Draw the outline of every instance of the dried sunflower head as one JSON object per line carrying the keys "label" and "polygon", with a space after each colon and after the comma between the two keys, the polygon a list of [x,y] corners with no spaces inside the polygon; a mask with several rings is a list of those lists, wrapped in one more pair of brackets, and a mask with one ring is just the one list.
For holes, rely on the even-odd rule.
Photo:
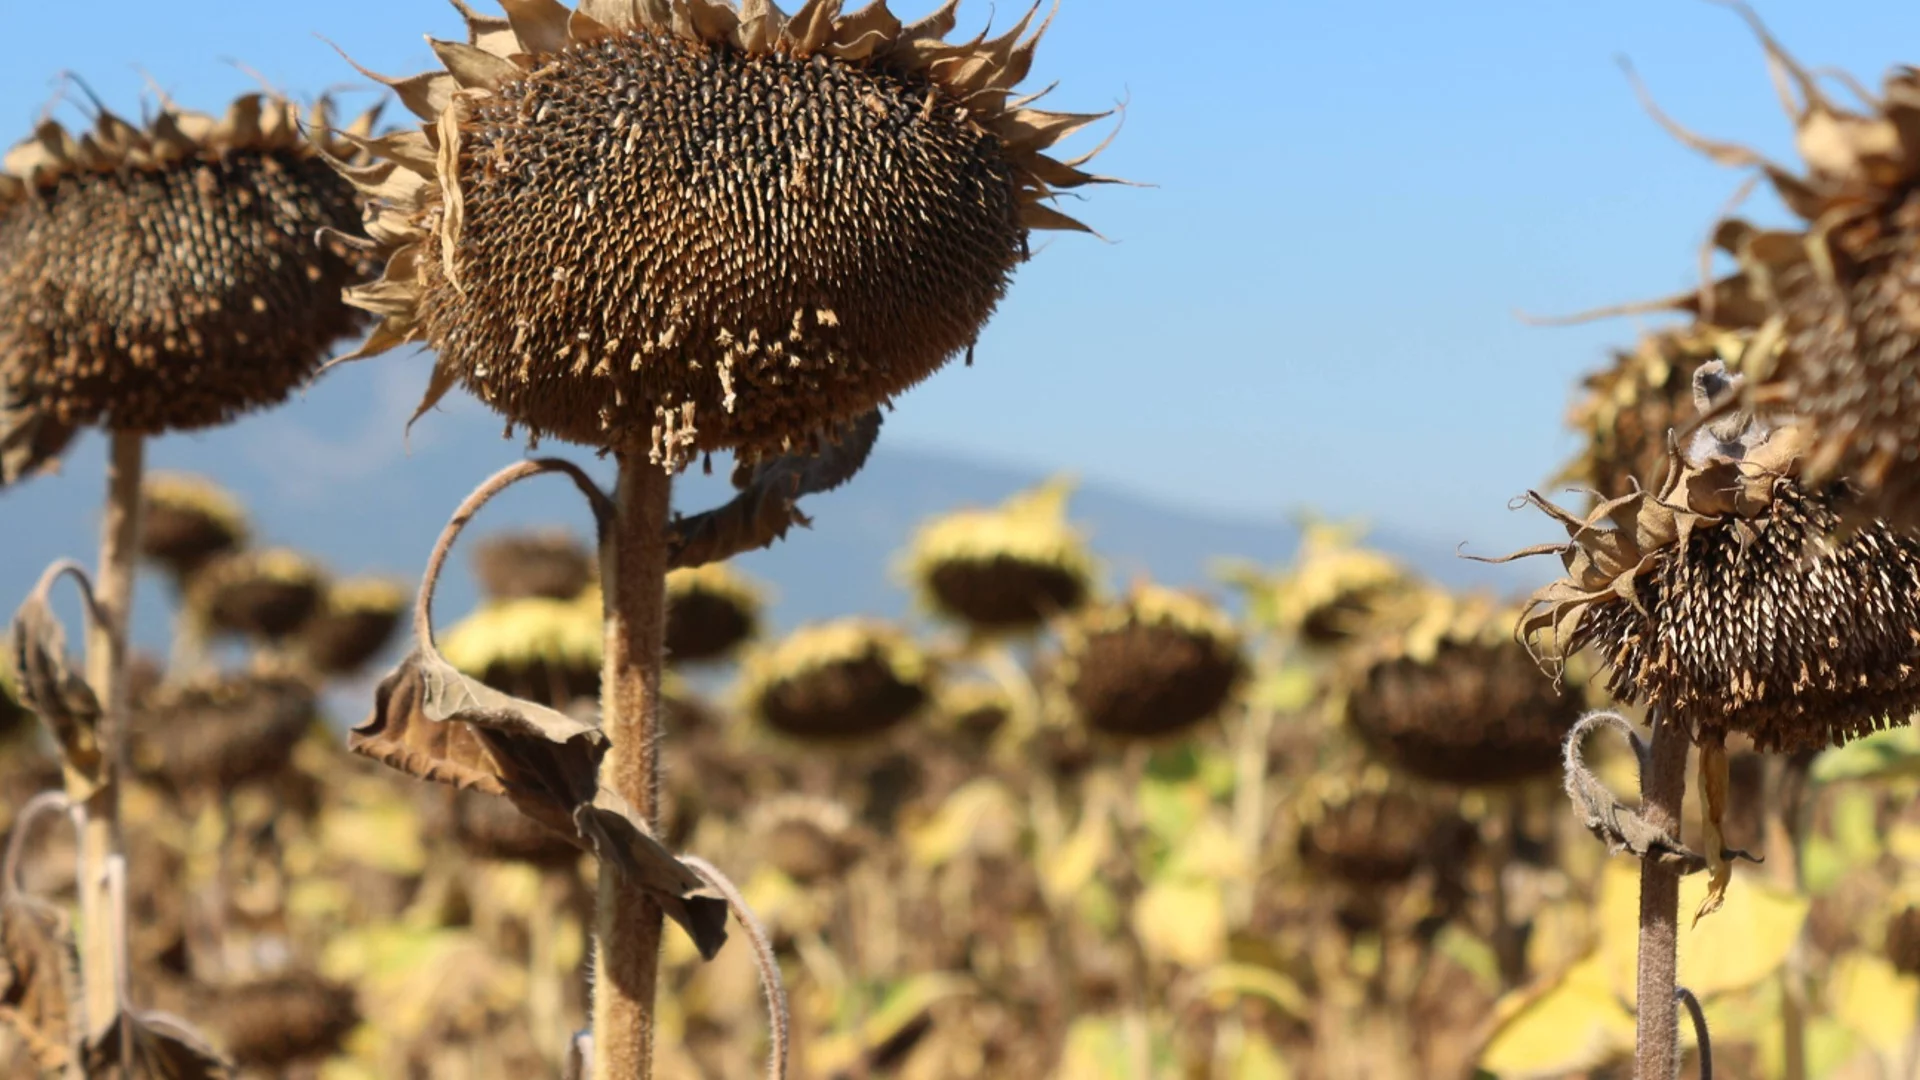
{"label": "dried sunflower head", "polygon": [[141,128],[101,109],[92,130],[76,136],[49,120],[7,154],[0,178],[0,452],[11,453],[53,431],[91,425],[148,435],[223,424],[244,411],[276,404],[314,374],[333,342],[356,333],[367,317],[344,302],[340,292],[375,267],[339,233],[315,239],[317,231],[355,229],[362,218],[356,192],[321,155],[348,156],[375,121],[371,113],[336,140],[326,99],[316,104],[305,134],[297,106],[274,95],[248,94],[235,100],[221,119],[166,104]]}
{"label": "dried sunflower head", "polygon": [[1375,755],[1399,769],[1425,779],[1466,786],[1503,784],[1558,772],[1563,741],[1581,712],[1581,701],[1562,694],[1513,635],[1517,612],[1484,596],[1459,597],[1430,589],[1398,621],[1355,646],[1334,675],[1332,707]]}
{"label": "dried sunflower head", "polygon": [[[1920,698],[1920,538],[1873,521],[1843,535],[1837,532],[1850,492],[1841,484],[1812,486],[1799,479],[1804,427],[1736,413],[1707,425],[1685,449],[1677,449],[1661,488],[1610,500],[1582,519],[1529,495],[1568,529],[1569,542],[1532,549],[1522,554],[1559,554],[1568,573],[1533,595],[1520,629],[1553,662],[1589,647],[1609,671],[1609,688],[1617,698],[1665,709],[1705,743],[1742,731],[1763,751],[1818,749],[1895,722],[1904,723]],[[1718,402],[1739,389],[1711,362],[1695,374],[1702,398]]]}
{"label": "dried sunflower head", "polygon": [[439,646],[446,660],[461,671],[507,693],[559,709],[570,701],[598,697],[604,646],[604,624],[598,591],[593,589],[574,599],[565,601],[536,597],[488,603],[449,629]]}
{"label": "dried sunflower head", "polygon": [[1073,485],[1059,479],[1015,496],[998,509],[961,511],[936,518],[922,526],[911,541],[905,569],[926,608],[985,634],[1036,629],[1051,617],[1077,609],[1091,597],[1096,570],[1083,536],[1067,522],[1065,508]]}
{"label": "dried sunflower head", "polygon": [[1090,608],[1062,625],[1062,652],[1055,677],[1075,713],[1094,731],[1122,737],[1159,737],[1181,732],[1212,717],[1224,708],[1246,672],[1240,637],[1230,619],[1214,605],[1188,594],[1141,584],[1123,600]]}
{"label": "dried sunflower head", "polygon": [[845,619],[804,628],[748,657],[742,665],[740,696],[745,708],[775,730],[797,738],[835,740],[871,737],[916,716],[930,697],[929,661],[908,636],[893,627],[865,619]]}
{"label": "dried sunflower head", "polygon": [[498,533],[484,538],[475,546],[471,564],[487,598],[500,601],[537,597],[568,601],[579,596],[598,578],[594,553],[573,534],[563,529],[538,529]]}
{"label": "dried sunflower head", "polygon": [[601,447],[646,449],[670,467],[706,450],[739,449],[750,456],[784,450],[904,392],[973,342],[1026,253],[1029,230],[1085,228],[1049,205],[1056,192],[1101,180],[1044,151],[1099,116],[1046,112],[1013,91],[1028,73],[1040,33],[1025,38],[1032,14],[1002,37],[947,44],[958,0],[916,23],[903,25],[880,0],[849,14],[838,0],[810,0],[790,16],[765,0],[583,0],[575,11],[555,0],[513,0],[504,19],[468,14],[469,43],[432,42],[446,70],[390,82],[422,128],[370,142],[376,164],[344,171],[373,202],[368,230],[388,259],[385,277],[347,297],[384,318],[362,355],[421,340],[439,353],[427,406],[458,381],[528,431]]}
{"label": "dried sunflower head", "polygon": [[1754,372],[1811,423],[1805,476],[1814,485],[1845,477],[1863,489],[1858,514],[1920,525],[1920,473],[1910,449],[1920,442],[1920,310],[1911,302],[1916,280],[1920,282],[1920,68],[1898,67],[1887,76],[1878,97],[1854,85],[1864,109],[1849,109],[1829,98],[1814,75],[1800,66],[1744,7],[1740,9],[1760,38],[1792,119],[1804,171],[1797,174],[1751,150],[1702,138],[1655,114],[1677,137],[1721,163],[1759,169],[1791,211],[1807,224],[1803,234],[1764,232],[1728,223],[1741,272],[1771,304],[1773,319],[1766,335],[1783,343],[1777,370]]}
{"label": "dried sunflower head", "polygon": [[210,560],[245,547],[251,534],[245,511],[236,497],[208,478],[186,474],[158,472],[149,475],[142,481],[141,555],[165,567],[177,581],[185,582]]}
{"label": "dried sunflower head", "polygon": [[1292,566],[1272,585],[1271,596],[1264,599],[1271,605],[1271,619],[1279,629],[1293,633],[1312,646],[1336,646],[1360,634],[1383,602],[1414,585],[1411,574],[1400,563],[1384,554],[1359,546],[1356,528],[1319,520],[1309,520],[1303,525],[1299,551]]}
{"label": "dried sunflower head", "polygon": [[1646,333],[1632,349],[1615,351],[1613,365],[1584,378],[1581,395],[1568,414],[1568,424],[1582,439],[1581,455],[1564,469],[1560,478],[1591,489],[1602,499],[1631,494],[1638,487],[1659,487],[1667,464],[1669,433],[1693,421],[1692,376],[1699,365],[1717,359],[1735,370],[1752,334],[1747,330],[1726,328],[1696,320],[1693,324]]}
{"label": "dried sunflower head", "polygon": [[201,992],[200,1011],[213,1020],[220,1042],[234,1063],[248,1069],[278,1070],[297,1062],[327,1058],[339,1052],[349,1032],[362,1021],[354,988],[310,972],[295,972]]}
{"label": "dried sunflower head", "polygon": [[320,673],[337,676],[355,673],[378,656],[392,639],[410,599],[400,582],[382,578],[357,578],[329,584],[317,612],[300,631],[307,655]]}
{"label": "dried sunflower head", "polygon": [[1896,970],[1906,975],[1920,975],[1920,906],[1909,905],[1897,912],[1888,922],[1885,933],[1885,954]]}
{"label": "dried sunflower head", "polygon": [[751,812],[748,829],[756,837],[766,860],[801,886],[836,879],[857,861],[861,853],[851,812],[838,802],[805,795],[785,795],[761,802]]}
{"label": "dried sunflower head", "polygon": [[132,732],[135,766],[144,774],[161,781],[175,791],[223,791],[246,782],[275,776],[287,769],[302,735],[314,724],[318,715],[317,694],[308,682],[291,673],[265,670],[240,674],[221,674],[164,684],[145,696],[135,714]]}
{"label": "dried sunflower head", "polygon": [[1306,802],[1297,841],[1298,856],[1309,870],[1351,885],[1377,887],[1405,882],[1424,866],[1457,856],[1472,828],[1455,811],[1441,807],[1433,799],[1398,786],[1363,782]]}
{"label": "dried sunflower head", "polygon": [[666,652],[673,663],[693,663],[727,659],[758,632],[761,612],[765,602],[764,589],[725,562],[672,572],[667,578]]}
{"label": "dried sunflower head", "polygon": [[319,608],[327,583],[322,569],[310,558],[286,548],[234,553],[212,561],[194,577],[186,602],[210,630],[276,641],[284,639],[299,631]]}

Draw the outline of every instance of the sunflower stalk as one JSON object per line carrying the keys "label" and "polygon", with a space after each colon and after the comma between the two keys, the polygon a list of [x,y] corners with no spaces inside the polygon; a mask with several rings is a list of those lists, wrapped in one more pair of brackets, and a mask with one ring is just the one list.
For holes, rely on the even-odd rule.
{"label": "sunflower stalk", "polygon": [[[1675,867],[1657,858],[1641,859],[1637,980],[1636,1062],[1635,1075],[1638,1080],[1669,1080],[1677,1074],[1680,1058],[1677,1000],[1677,947],[1680,874]],[[1680,828],[1690,736],[1662,710],[1654,709],[1649,717],[1652,733],[1650,749],[1641,782],[1641,816],[1653,827],[1677,836]]]}
{"label": "sunflower stalk", "polygon": [[[93,596],[98,617],[87,620],[87,677],[102,707],[98,735],[101,757],[97,787],[70,775],[73,795],[83,814],[79,892],[83,930],[80,947],[87,1043],[93,1044],[115,1032],[128,965],[124,938],[114,931],[125,922],[124,893],[116,893],[110,867],[124,856],[120,814],[120,781],[126,762],[127,678],[127,636],[138,550],[144,445],[141,435],[116,431],[110,434],[110,456],[99,570]],[[119,1024],[120,1061],[130,1060],[129,1026]]]}
{"label": "sunflower stalk", "polygon": [[[640,453],[619,453],[614,520],[602,548],[605,607],[605,646],[601,721],[612,746],[601,770],[602,782],[625,798],[654,832],[659,832],[659,723],[665,640],[665,587],[672,474]],[[659,905],[616,872],[602,870],[597,898],[592,1077],[596,1080],[627,1080],[651,1077],[656,998],[663,918]]]}

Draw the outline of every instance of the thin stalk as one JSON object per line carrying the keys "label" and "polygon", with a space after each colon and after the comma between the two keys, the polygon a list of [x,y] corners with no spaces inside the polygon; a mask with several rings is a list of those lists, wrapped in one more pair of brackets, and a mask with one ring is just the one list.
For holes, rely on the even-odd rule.
{"label": "thin stalk", "polygon": [[[601,767],[601,782],[625,798],[656,834],[660,832],[658,746],[665,629],[666,539],[673,477],[642,454],[616,453],[618,468],[614,520],[601,550],[605,613],[605,649],[601,710],[611,749]],[[654,1019],[663,916],[656,902],[605,867],[599,877],[596,913],[593,1080],[648,1080],[652,1075]]]}
{"label": "thin stalk", "polygon": [[[120,1013],[120,991],[126,980],[128,960],[115,928],[124,923],[124,912],[117,911],[110,867],[122,856],[119,783],[126,759],[125,731],[128,706],[126,671],[128,622],[131,609],[139,535],[144,442],[140,434],[111,433],[100,563],[94,589],[100,618],[87,623],[87,676],[103,708],[98,733],[102,754],[101,783],[92,793],[73,787],[83,813],[79,896],[84,935],[80,948],[87,1040],[92,1046],[108,1033]],[[121,1062],[130,1060],[129,1031],[122,1026]]]}
{"label": "thin stalk", "polygon": [[[1677,1003],[1676,999],[1679,874],[1650,858],[1641,862],[1637,995],[1636,1080],[1673,1080],[1680,1063]],[[1680,725],[1656,709],[1651,712],[1652,738],[1649,759],[1642,779],[1642,815],[1653,828],[1678,836],[1685,790],[1685,774],[1691,739]]]}
{"label": "thin stalk", "polygon": [[[1808,777],[1812,756],[1802,753],[1778,762],[1777,769],[1770,770],[1774,790],[1769,793],[1768,806],[1774,810],[1766,819],[1768,861],[1777,884],[1796,893],[1803,889],[1801,842],[1805,834],[1805,812]],[[1808,1080],[1806,1036],[1809,974],[1808,947],[1804,933],[1792,946],[1779,975],[1782,988],[1780,1025],[1783,1051],[1783,1080]]]}

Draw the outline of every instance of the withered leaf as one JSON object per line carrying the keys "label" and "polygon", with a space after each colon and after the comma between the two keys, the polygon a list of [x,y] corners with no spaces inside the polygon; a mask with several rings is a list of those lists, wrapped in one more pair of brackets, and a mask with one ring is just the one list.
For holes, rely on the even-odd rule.
{"label": "withered leaf", "polygon": [[661,846],[626,802],[598,785],[598,769],[608,745],[604,733],[593,724],[479,685],[427,650],[415,650],[381,683],[372,716],[350,734],[350,748],[422,779],[504,796],[530,817],[595,854],[655,896],[665,913],[688,932],[705,957],[711,958],[725,941],[726,904],[713,896],[701,895],[706,883]]}
{"label": "withered leaf", "polygon": [[[1639,812],[1622,804],[1584,763],[1582,748],[1586,736],[1601,726],[1617,729],[1629,740],[1644,775],[1648,759],[1648,746],[1618,713],[1595,712],[1582,719],[1568,735],[1565,745],[1565,789],[1587,828],[1605,843],[1610,854],[1625,853],[1666,866],[1685,876],[1708,868],[1708,858],[1686,847],[1670,833],[1650,823]],[[1721,859],[1741,858],[1754,862],[1761,861],[1744,851],[1722,850]]]}
{"label": "withered leaf", "polygon": [[793,526],[811,524],[798,505],[801,498],[834,490],[857,476],[877,442],[883,414],[877,409],[836,428],[817,452],[792,453],[741,466],[733,477],[740,494],[719,508],[673,521],[668,528],[669,564],[674,569],[693,568],[770,546],[784,537]]}
{"label": "withered leaf", "polygon": [[1724,816],[1730,796],[1730,762],[1723,741],[1717,739],[1701,747],[1697,762],[1698,784],[1700,788],[1704,842],[1708,850],[1708,868],[1710,875],[1708,891],[1694,917],[1693,923],[1721,909],[1732,875],[1732,863],[1724,854]]}
{"label": "withered leaf", "polygon": [[[234,1066],[214,1051],[207,1041],[183,1021],[163,1013],[123,1011],[101,1038],[87,1048],[87,1076],[122,1076],[139,1080],[230,1080],[235,1074]],[[132,1061],[120,1061],[124,1030]]]}
{"label": "withered leaf", "polygon": [[15,398],[4,386],[0,386],[0,489],[36,475],[57,470],[60,457],[75,436],[76,429],[59,423]]}
{"label": "withered leaf", "polygon": [[48,1072],[63,1069],[70,1063],[77,1033],[72,1023],[74,995],[78,984],[77,955],[68,919],[56,906],[8,889],[0,898],[0,1019],[20,1037],[36,1064]]}
{"label": "withered leaf", "polygon": [[18,699],[46,723],[60,745],[64,762],[73,773],[97,784],[102,758],[96,734],[102,711],[98,696],[67,658],[65,631],[48,600],[52,587],[63,575],[76,578],[91,617],[95,606],[90,582],[76,564],[62,561],[49,568],[17,612],[12,624],[10,650],[18,684]]}
{"label": "withered leaf", "polygon": [[600,859],[617,867],[633,883],[655,895],[665,913],[688,932],[704,959],[712,960],[727,939],[726,925],[729,909],[725,900],[707,894],[707,881],[673,856],[655,839],[638,813],[617,793],[602,787],[591,802],[580,806],[574,813],[580,833],[591,840]]}

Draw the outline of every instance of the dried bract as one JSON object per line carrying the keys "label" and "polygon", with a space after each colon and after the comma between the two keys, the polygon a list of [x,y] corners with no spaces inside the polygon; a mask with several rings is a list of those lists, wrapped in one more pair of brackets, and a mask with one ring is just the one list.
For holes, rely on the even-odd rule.
{"label": "dried bract", "polygon": [[828,425],[855,417],[914,385],[973,343],[1026,252],[1029,230],[1085,228],[1050,205],[1055,193],[1101,180],[1043,151],[1100,117],[1044,111],[1013,92],[1029,71],[1037,42],[1029,15],[1004,36],[947,44],[958,0],[916,23],[901,24],[882,1],[846,14],[837,0],[811,0],[790,16],[765,0],[650,0],[646,3],[514,1],[505,20],[468,14],[470,43],[433,42],[445,70],[390,83],[422,127],[366,143],[378,164],[343,170],[373,202],[367,230],[388,262],[383,279],[348,292],[349,301],[383,317],[363,356],[422,340],[439,354],[425,409],[457,382],[530,432],[601,447],[647,448],[668,467],[715,449],[778,454]]}
{"label": "dried bract", "polygon": [[1691,325],[1645,334],[1632,349],[1616,351],[1612,366],[1584,378],[1581,395],[1568,414],[1568,425],[1583,439],[1580,455],[1561,472],[1564,480],[1593,490],[1601,499],[1628,495],[1641,487],[1659,487],[1667,464],[1669,434],[1693,421],[1692,376],[1698,366],[1714,359],[1737,365],[1751,334],[1698,321]]}
{"label": "dried bract", "polygon": [[333,343],[356,332],[367,317],[344,303],[340,292],[373,268],[363,252],[337,233],[316,242],[317,231],[353,229],[361,218],[355,191],[320,155],[349,156],[374,122],[371,114],[336,139],[324,98],[305,121],[320,142],[309,141],[296,106],[275,96],[240,96],[220,119],[164,104],[143,128],[100,110],[93,129],[76,135],[49,120],[7,154],[0,180],[0,402],[0,453],[43,435],[46,424],[69,428],[92,425],[149,435],[223,424],[242,412],[276,404],[313,375]]}

